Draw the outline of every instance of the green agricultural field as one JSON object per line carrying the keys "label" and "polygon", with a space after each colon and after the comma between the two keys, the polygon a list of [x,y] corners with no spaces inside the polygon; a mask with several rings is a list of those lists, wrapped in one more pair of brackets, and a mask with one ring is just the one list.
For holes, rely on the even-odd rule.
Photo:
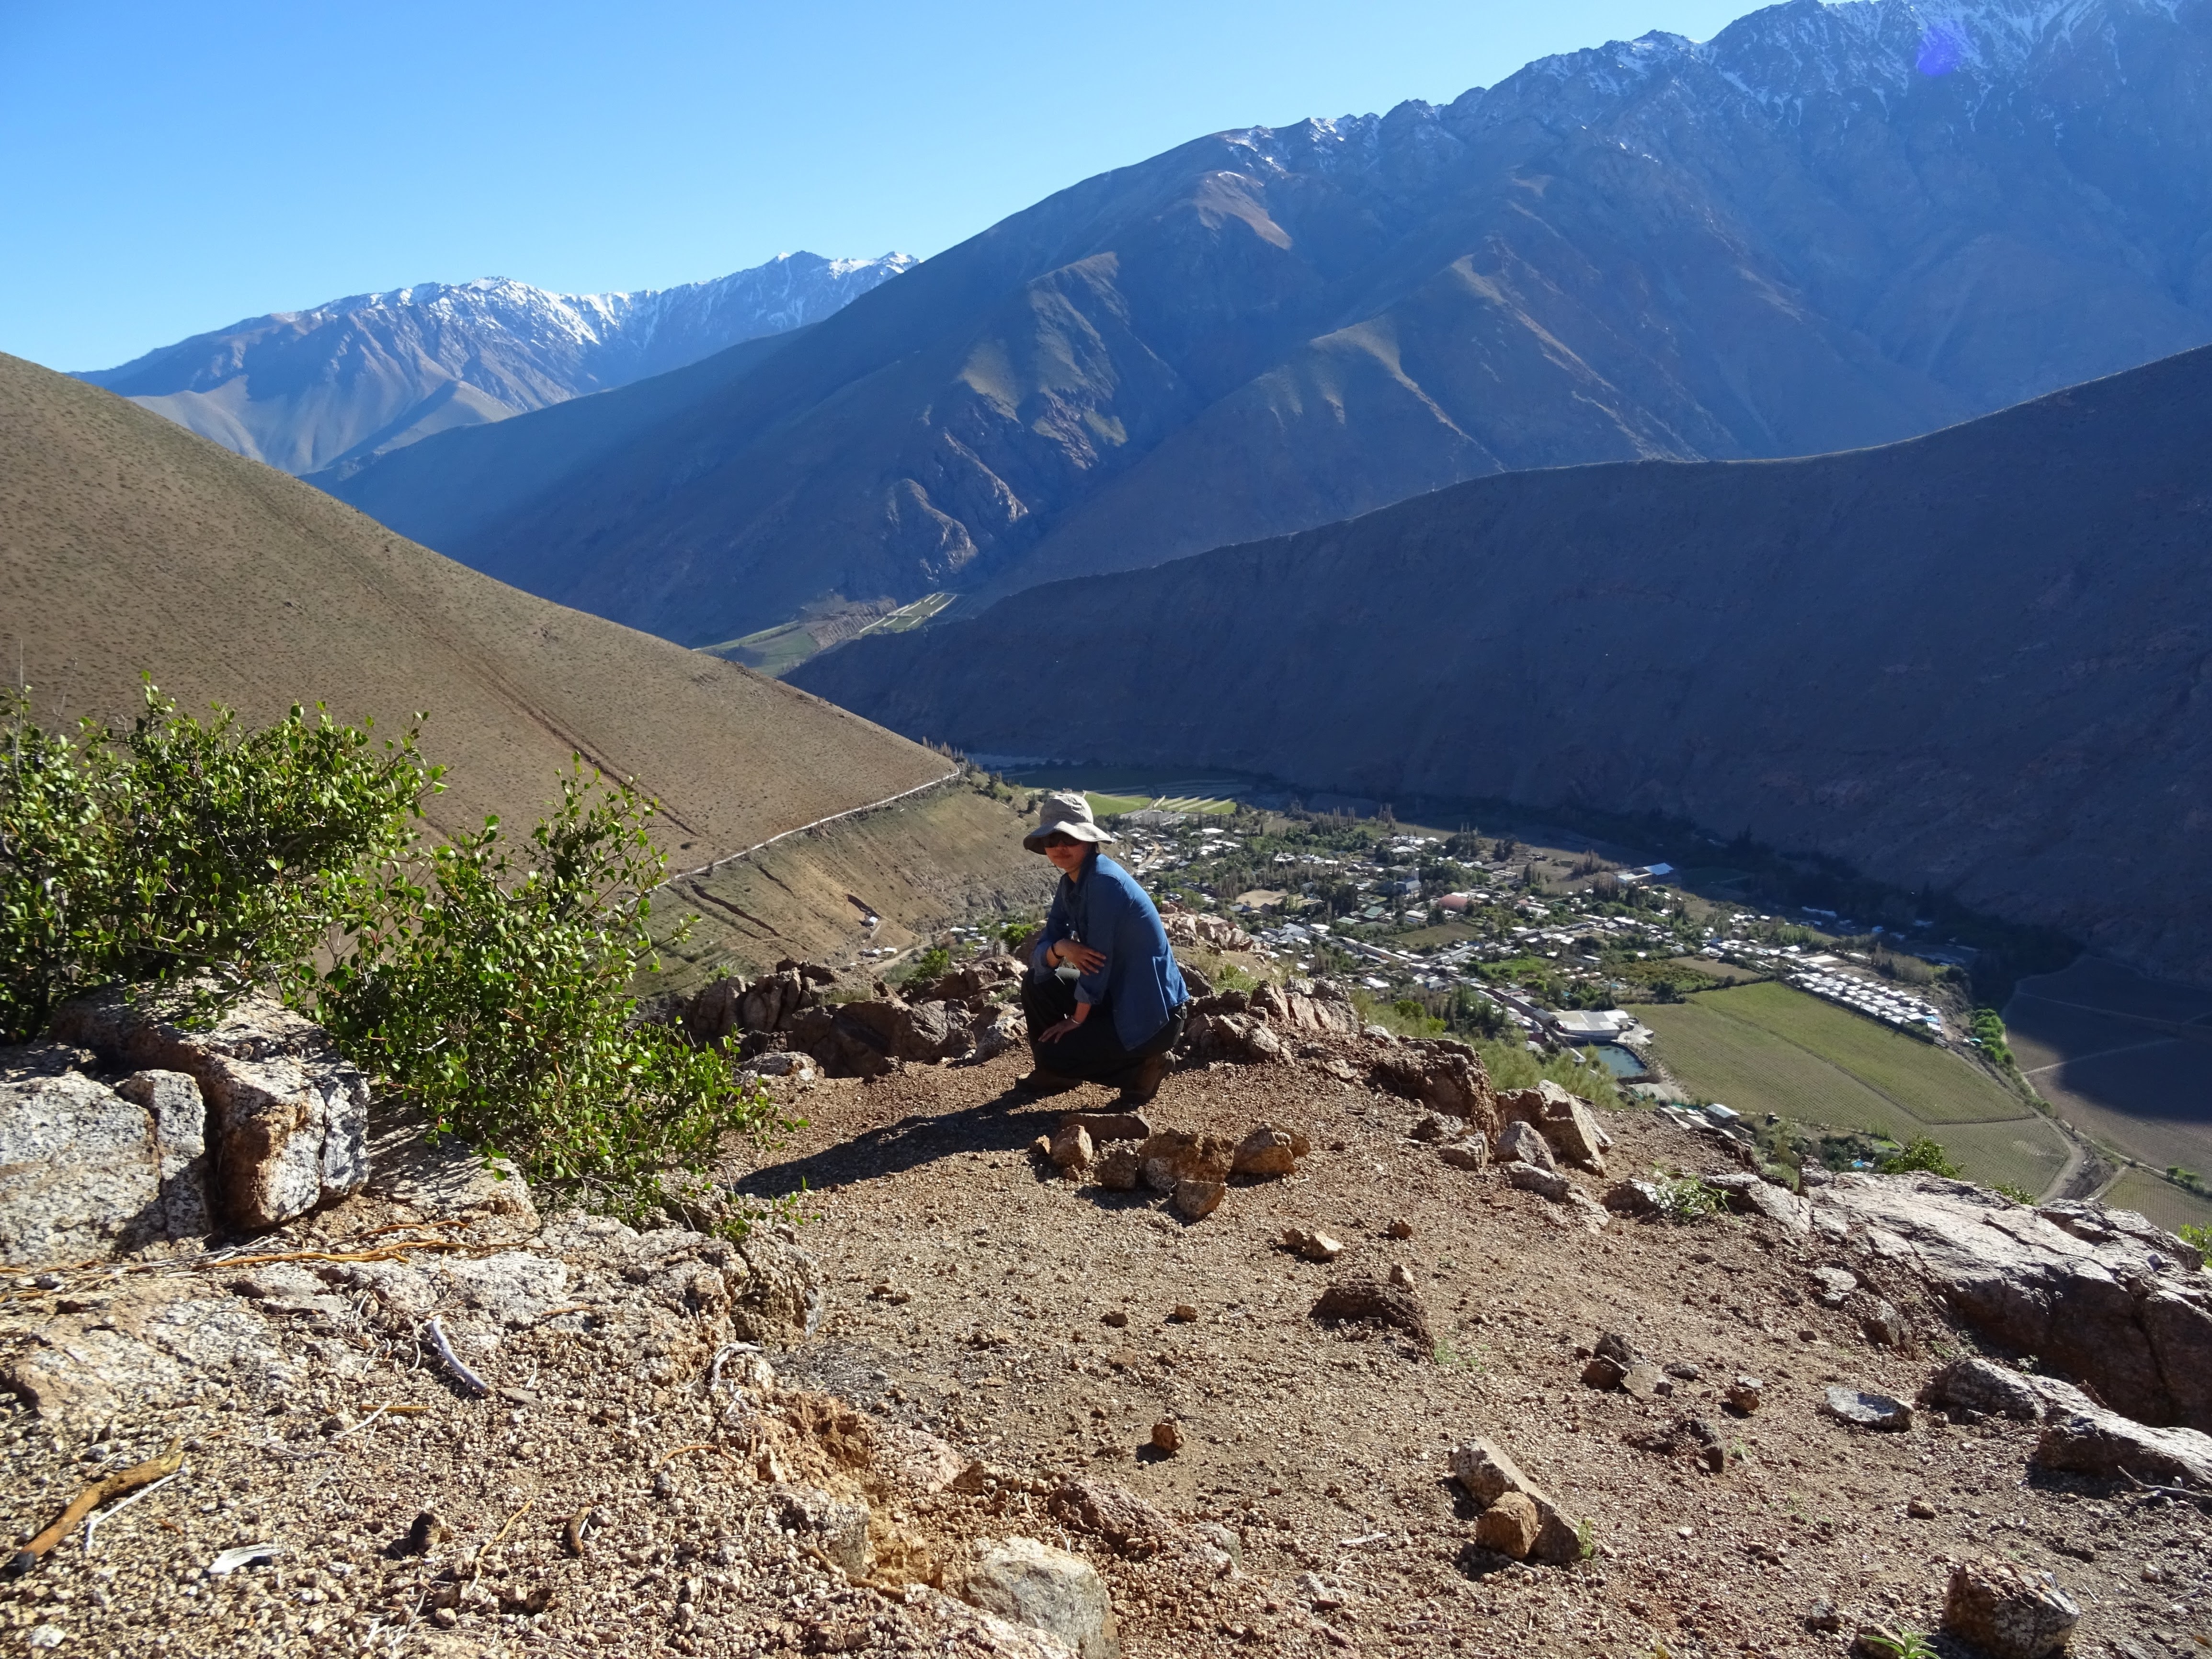
{"label": "green agricultural field", "polygon": [[1900,1139],[1932,1134],[1972,1178],[2042,1191],[2063,1166],[2068,1147],[2056,1129],[1986,1073],[1959,1057],[1777,982],[1704,993],[1680,1005],[1651,1005],[1638,1011],[1659,1036],[1659,1055],[1686,1090],[1749,1115],[1773,1112],[1800,1122],[1890,1133]]}
{"label": "green agricultural field", "polygon": [[1778,982],[1771,981],[1700,994],[1697,1006],[1780,1039],[1837,1067],[1925,1124],[1994,1121],[2020,1116],[2026,1109],[2020,1097],[1959,1055]]}
{"label": "green agricultural field", "polygon": [[1231,777],[1204,777],[1160,768],[1096,766],[1054,766],[1007,772],[1006,781],[1026,787],[1047,790],[1079,789],[1095,798],[1105,796],[1133,799],[1137,807],[1158,805],[1165,810],[1204,812],[1227,812],[1250,790],[1249,781]]}
{"label": "green agricultural field", "polygon": [[1668,959],[1668,966],[1688,969],[1712,979],[1730,984],[1740,984],[1755,981],[1766,977],[1762,970],[1697,956],[1684,956]]}
{"label": "green agricultural field", "polygon": [[1139,810],[1151,805],[1151,798],[1139,795],[1117,794],[1086,790],[1085,793],[1095,817],[1101,818]]}
{"label": "green agricultural field", "polygon": [[2102,1197],[2109,1206],[2137,1211],[2159,1225],[2172,1229],[2185,1225],[2212,1226],[2212,1199],[2187,1191],[2170,1181],[2139,1169],[2127,1169]]}
{"label": "green agricultural field", "polygon": [[819,653],[821,647],[804,621],[794,621],[702,649],[712,654],[742,664],[776,679]]}
{"label": "green agricultural field", "polygon": [[932,619],[951,605],[957,595],[949,592],[934,592],[891,612],[860,629],[860,636],[876,633],[893,633],[908,631]]}

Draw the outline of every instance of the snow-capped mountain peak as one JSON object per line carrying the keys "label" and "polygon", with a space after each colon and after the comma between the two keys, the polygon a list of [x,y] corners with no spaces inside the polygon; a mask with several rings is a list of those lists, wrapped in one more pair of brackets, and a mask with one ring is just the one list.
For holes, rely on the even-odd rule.
{"label": "snow-capped mountain peak", "polygon": [[811,325],[918,262],[909,254],[835,259],[797,251],[724,277],[670,288],[593,294],[561,294],[501,276],[354,295],[302,311],[254,317],[81,378],[129,397],[229,447],[298,474],[355,465],[440,429],[494,420],[680,368],[738,343]]}

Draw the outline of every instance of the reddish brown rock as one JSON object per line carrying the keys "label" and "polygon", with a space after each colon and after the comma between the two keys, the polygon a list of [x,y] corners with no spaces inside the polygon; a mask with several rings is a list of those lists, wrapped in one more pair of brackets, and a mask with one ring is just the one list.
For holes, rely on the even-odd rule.
{"label": "reddish brown rock", "polygon": [[1524,1492],[1507,1491],[1481,1513],[1477,1522],[1474,1541],[1480,1547],[1517,1559],[1526,1559],[1542,1531],[1542,1522],[1535,1502]]}

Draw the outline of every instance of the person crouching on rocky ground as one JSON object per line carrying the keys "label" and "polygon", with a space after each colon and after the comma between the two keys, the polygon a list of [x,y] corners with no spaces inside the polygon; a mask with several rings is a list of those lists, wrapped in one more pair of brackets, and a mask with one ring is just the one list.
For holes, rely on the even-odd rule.
{"label": "person crouching on rocky ground", "polygon": [[1122,1104],[1140,1106],[1154,1098],[1169,1069],[1170,1052],[1182,1037],[1188,1012],[1188,994],[1157,908],[1131,873],[1100,850],[1115,838],[1097,826],[1083,794],[1052,793],[1042,801],[1038,828],[1023,839],[1025,848],[1041,853],[1062,872],[1044,927],[1032,949],[1021,990],[1036,1068],[1018,1085],[1030,1095],[1055,1095],[1089,1081],[1121,1088]]}

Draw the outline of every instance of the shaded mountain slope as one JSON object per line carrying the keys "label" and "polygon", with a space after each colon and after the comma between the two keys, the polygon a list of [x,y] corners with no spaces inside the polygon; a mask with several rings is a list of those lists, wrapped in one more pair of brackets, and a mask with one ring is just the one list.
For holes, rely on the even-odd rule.
{"label": "shaded mountain slope", "polygon": [[896,728],[989,752],[1241,769],[1400,801],[1416,793],[1659,810],[1787,846],[1827,850],[1895,882],[1947,886],[1987,909],[2057,926],[2142,968],[2212,983],[2212,890],[2200,856],[2212,800],[2212,350],[2197,350],[1891,447],[1783,462],[1620,465],[1522,473],[1463,483],[1338,525],[1133,572],[1048,585],[1008,598],[971,622],[853,641],[801,667],[793,681]]}
{"label": "shaded mountain slope", "polygon": [[915,263],[910,255],[833,260],[801,252],[710,282],[631,293],[564,295],[501,278],[350,296],[307,311],[253,318],[78,377],[122,394],[233,450],[299,475],[332,468],[341,475],[434,433],[470,428],[679,368],[741,342],[808,325]]}
{"label": "shaded mountain slope", "polygon": [[[515,484],[457,437],[435,437],[335,487],[378,518],[506,580],[675,638],[705,643],[781,621],[822,593],[907,599],[947,586],[986,594],[1304,527],[1494,471],[1618,459],[1768,457],[1885,442],[2212,340],[2212,131],[2200,118],[2212,74],[2212,6],[2201,0],[1966,0],[1942,7],[1796,0],[1745,18],[1702,45],[1662,34],[1544,61],[1446,106],[1218,134],[1063,191],[857,301],[751,374],[696,386],[680,418]],[[441,471],[514,501],[495,522],[456,515]],[[540,417],[522,417],[504,454],[526,451]]]}
{"label": "shaded mountain slope", "polygon": [[417,514],[436,520],[448,539],[465,539],[495,529],[565,478],[589,474],[630,446],[681,441],[681,431],[702,400],[719,395],[807,332],[800,329],[741,343],[678,370],[556,404],[520,421],[505,420],[447,434],[433,458],[415,445],[387,454],[374,471],[346,487],[351,474],[337,469],[308,475],[307,482],[349,501],[382,522],[379,507],[404,498]]}
{"label": "shaded mountain slope", "polygon": [[494,811],[526,825],[552,797],[573,749],[614,775],[633,776],[662,801],[665,834],[678,866],[702,863],[792,828],[921,785],[948,769],[939,757],[863,720],[738,667],[510,589],[402,539],[311,487],[231,453],[112,394],[9,356],[0,362],[0,647],[33,686],[40,717],[132,712],[142,671],[189,708],[221,699],[259,722],[300,702],[400,728],[414,710],[428,710],[425,749],[451,768],[448,792],[430,803],[434,818],[450,825]]}

